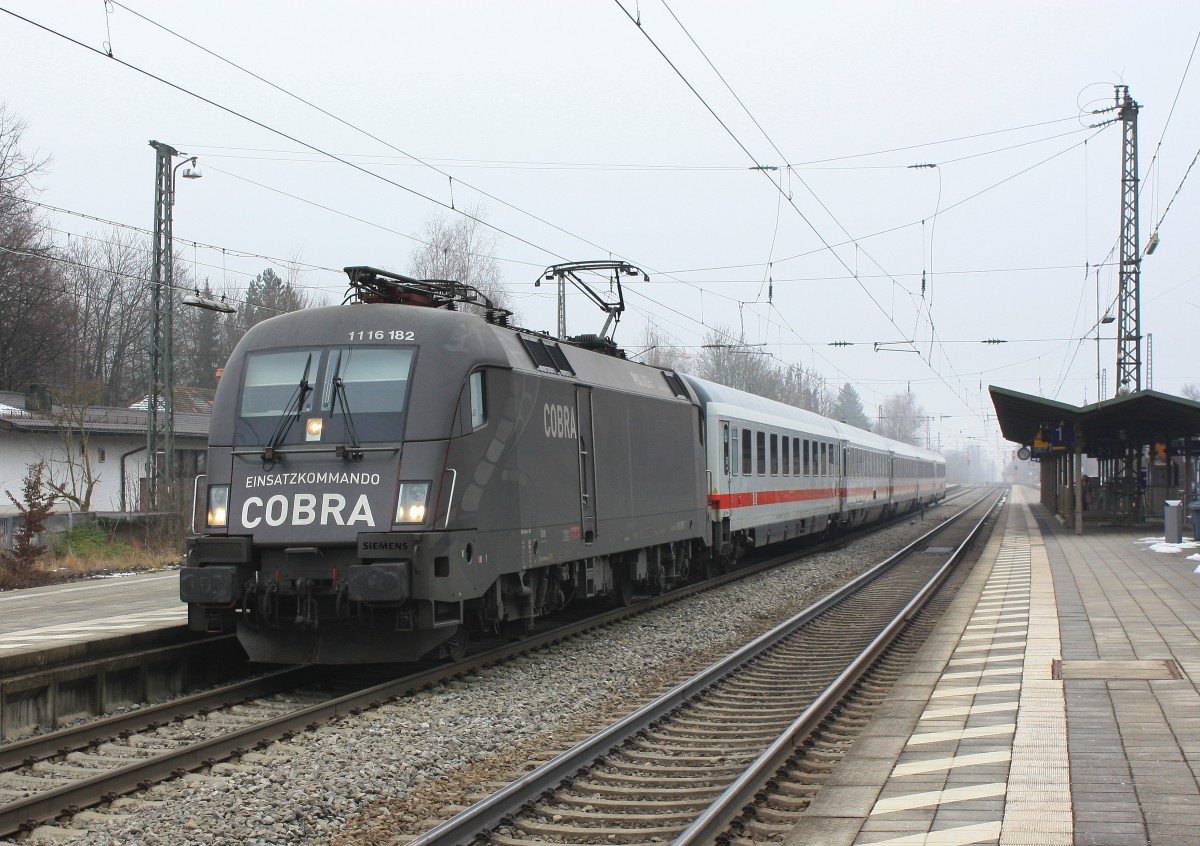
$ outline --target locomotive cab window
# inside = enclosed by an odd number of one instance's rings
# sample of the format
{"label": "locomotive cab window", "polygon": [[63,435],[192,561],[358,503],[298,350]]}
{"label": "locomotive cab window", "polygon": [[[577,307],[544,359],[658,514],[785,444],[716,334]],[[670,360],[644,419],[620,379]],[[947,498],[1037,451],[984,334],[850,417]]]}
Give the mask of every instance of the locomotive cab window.
{"label": "locomotive cab window", "polygon": [[257,352],[247,355],[235,435],[236,442],[243,445],[296,444],[315,441],[336,444],[351,441],[350,432],[360,441],[398,440],[401,436],[415,349],[410,347],[319,348]]}

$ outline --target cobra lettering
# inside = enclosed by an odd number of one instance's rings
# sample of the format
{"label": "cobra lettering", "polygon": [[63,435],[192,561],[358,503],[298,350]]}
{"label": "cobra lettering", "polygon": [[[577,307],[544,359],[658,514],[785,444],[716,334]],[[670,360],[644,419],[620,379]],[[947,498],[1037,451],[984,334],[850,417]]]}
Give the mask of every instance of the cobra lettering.
{"label": "cobra lettering", "polygon": [[544,430],[547,437],[570,439],[576,439],[577,435],[575,419],[575,411],[573,407],[563,405],[546,403],[544,407]]}
{"label": "cobra lettering", "polygon": [[302,526],[315,524],[350,526],[360,523],[370,527],[376,525],[367,495],[360,495],[347,516],[345,512],[348,504],[346,496],[335,493],[321,494],[319,505],[317,496],[305,493],[296,493],[289,497],[280,494],[269,497],[266,501],[256,496],[248,497],[243,504],[241,515],[242,526],[250,530],[264,523],[268,526],[275,527],[283,525]]}

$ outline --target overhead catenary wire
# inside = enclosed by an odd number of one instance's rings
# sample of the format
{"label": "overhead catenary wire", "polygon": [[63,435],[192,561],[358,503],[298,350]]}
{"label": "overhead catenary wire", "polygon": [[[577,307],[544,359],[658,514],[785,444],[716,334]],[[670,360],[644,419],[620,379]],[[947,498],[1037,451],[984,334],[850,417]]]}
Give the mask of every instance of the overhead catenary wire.
{"label": "overhead catenary wire", "polygon": [[142,75],[174,90],[312,151],[326,156],[370,177],[381,181],[444,209],[455,212],[476,223],[550,256],[562,259],[566,258],[552,249],[545,247],[489,222],[485,219],[461,209],[454,209],[446,203],[417,190],[336,155],[288,133],[138,66],[113,56],[50,27],[14,12],[1,6],[0,11],[92,53],[109,59],[134,72]]}
{"label": "overhead catenary wire", "polygon": [[[613,0],[616,4],[678,77],[735,143],[753,163],[752,169],[761,171],[780,194],[784,194],[782,187],[772,179],[766,168],[724,121],[641,24],[640,18],[635,19],[620,0]],[[813,223],[795,203],[792,197],[785,195],[786,201],[834,257],[852,274],[853,271],[832,247]],[[898,331],[902,331],[895,321],[893,316],[855,275],[856,281],[877,309]],[[843,231],[849,234],[832,213],[804,181],[800,180],[810,194]],[[943,383],[969,408],[971,404],[942,376]],[[921,357],[933,372],[937,372],[932,363]],[[882,270],[882,266],[867,254],[874,264]],[[919,353],[919,349],[910,340],[909,345]],[[851,236],[851,242],[858,246],[858,241]],[[953,368],[947,357],[947,362],[953,374]]]}
{"label": "overhead catenary wire", "polygon": [[[431,163],[405,151],[375,134],[302,97],[231,60],[159,23],[116,0],[109,1],[152,25],[160,29],[269,86],[275,90],[315,110],[337,122],[452,180],[452,176]],[[571,232],[535,214],[502,199],[478,187],[460,180],[460,184],[508,208],[601,251],[607,251],[603,247],[577,234]],[[563,257],[504,231],[455,207],[452,200],[449,205],[439,204],[491,228],[559,258]],[[310,145],[304,144],[308,148],[350,165],[350,162],[335,155],[318,150]]]}

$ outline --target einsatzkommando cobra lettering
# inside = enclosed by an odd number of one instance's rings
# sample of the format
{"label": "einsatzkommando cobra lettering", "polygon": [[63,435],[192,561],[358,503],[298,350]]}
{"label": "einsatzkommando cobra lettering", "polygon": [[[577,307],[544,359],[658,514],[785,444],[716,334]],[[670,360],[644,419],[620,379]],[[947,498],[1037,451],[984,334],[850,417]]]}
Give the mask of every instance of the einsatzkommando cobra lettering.
{"label": "einsatzkommando cobra lettering", "polygon": [[376,473],[329,471],[322,472],[289,472],[247,476],[244,484],[247,489],[288,485],[337,484],[346,485],[380,485],[381,475]]}

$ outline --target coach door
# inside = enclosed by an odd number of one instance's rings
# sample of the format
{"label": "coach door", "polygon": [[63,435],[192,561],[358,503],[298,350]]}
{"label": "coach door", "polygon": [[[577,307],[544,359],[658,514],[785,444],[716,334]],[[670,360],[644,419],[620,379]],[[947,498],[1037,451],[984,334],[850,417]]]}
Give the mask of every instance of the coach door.
{"label": "coach door", "polygon": [[576,386],[576,416],[578,423],[579,475],[582,536],[585,543],[592,543],[596,534],[596,484],[593,421],[592,417],[591,388]]}

